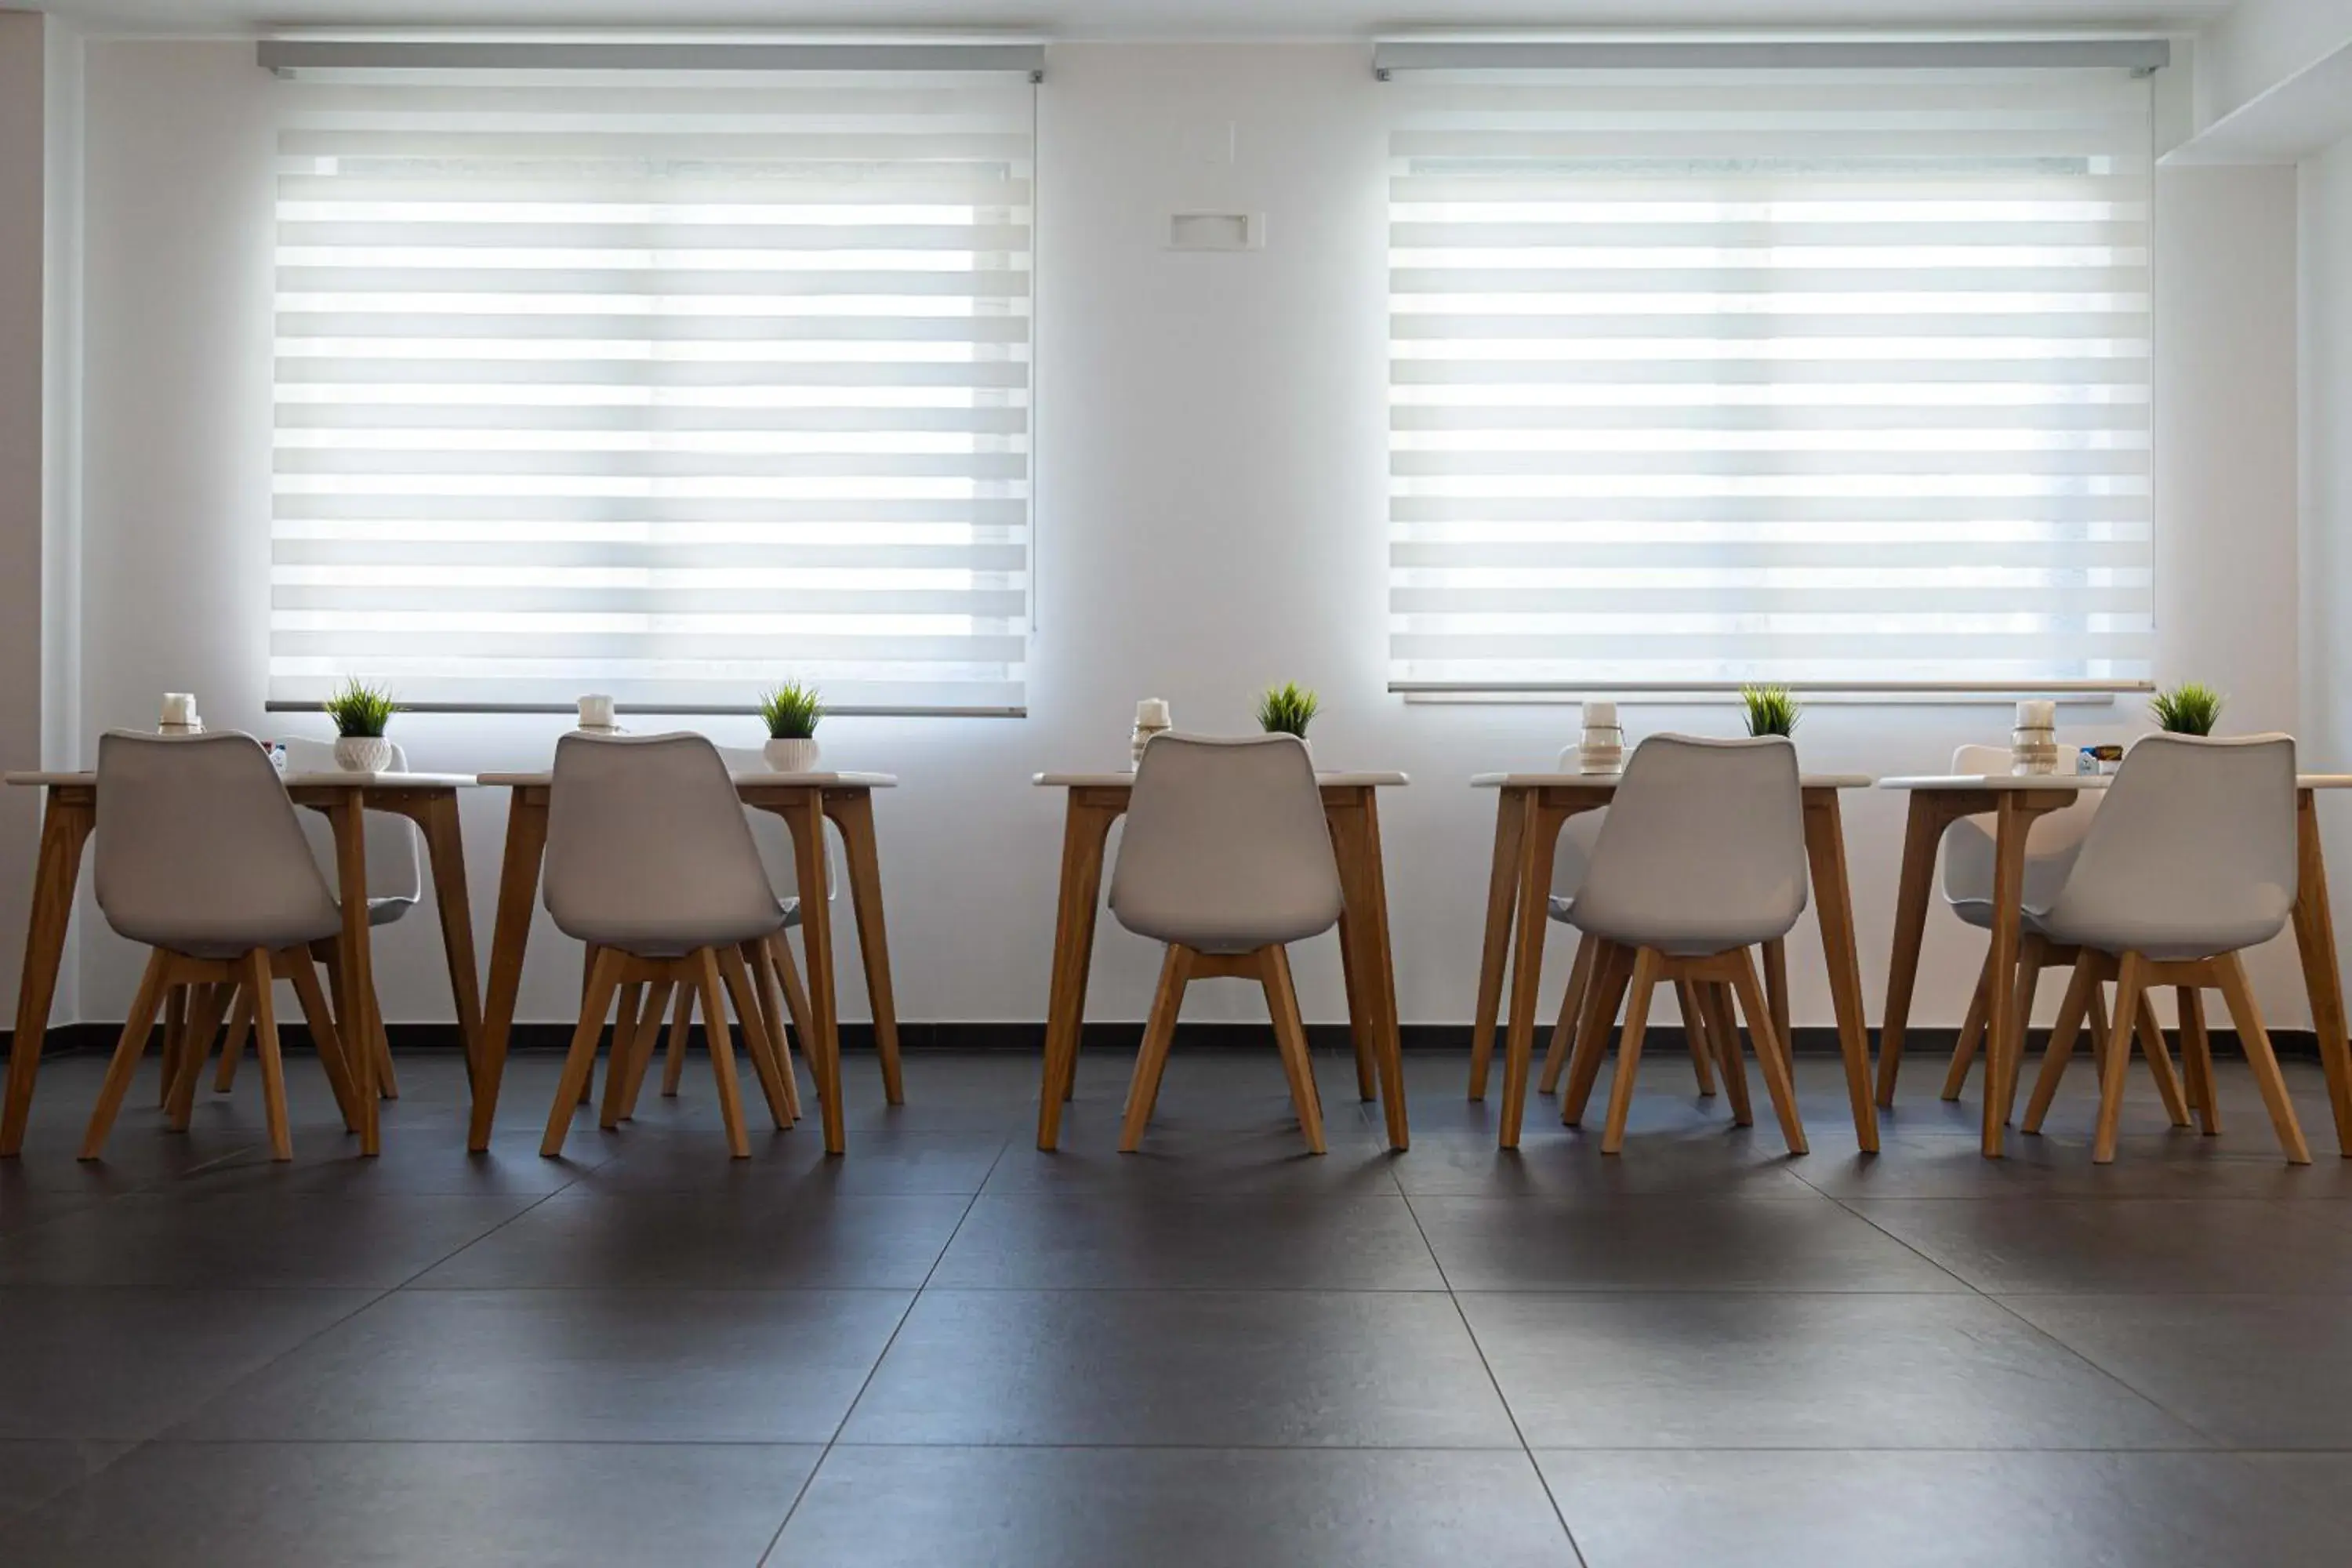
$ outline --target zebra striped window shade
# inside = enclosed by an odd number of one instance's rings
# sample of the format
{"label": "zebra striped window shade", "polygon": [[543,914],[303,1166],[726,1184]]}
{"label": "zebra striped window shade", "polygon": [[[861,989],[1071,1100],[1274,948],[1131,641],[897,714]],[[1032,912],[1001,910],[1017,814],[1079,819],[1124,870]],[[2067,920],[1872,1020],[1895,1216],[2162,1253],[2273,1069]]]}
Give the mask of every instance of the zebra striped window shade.
{"label": "zebra striped window shade", "polygon": [[418,706],[554,706],[593,689],[646,708],[742,707],[783,677],[814,680],[836,711],[1016,711],[1022,709],[1029,597],[1033,85],[1025,71],[565,68],[353,68],[303,74],[278,85],[275,472],[268,696],[276,703],[314,702],[346,674],[377,679]]}
{"label": "zebra striped window shade", "polygon": [[2150,310],[2151,93],[2146,76],[2120,68],[1803,68],[1485,69],[1399,74],[1391,124],[1391,681],[1405,692],[1708,689],[1757,679],[1829,689],[2107,689],[2145,686],[2151,676]]}

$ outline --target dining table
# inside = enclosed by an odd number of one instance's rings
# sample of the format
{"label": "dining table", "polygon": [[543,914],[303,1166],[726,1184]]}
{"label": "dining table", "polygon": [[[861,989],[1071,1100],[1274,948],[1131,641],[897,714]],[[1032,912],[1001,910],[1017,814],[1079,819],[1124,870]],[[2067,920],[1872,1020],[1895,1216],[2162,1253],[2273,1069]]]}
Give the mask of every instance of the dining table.
{"label": "dining table", "polygon": [[[1468,1096],[1473,1101],[1484,1100],[1507,962],[1510,984],[1504,1097],[1497,1117],[1499,1147],[1517,1149],[1524,1119],[1554,861],[1559,835],[1570,816],[1607,807],[1622,779],[1620,773],[1497,772],[1474,775],[1471,785],[1497,793],[1497,809],[1473,1033]],[[1840,800],[1843,792],[1870,787],[1868,774],[1807,774],[1801,775],[1803,832],[1819,928],[1857,1141],[1863,1152],[1876,1152],[1879,1142]],[[1764,969],[1773,1026],[1785,1043],[1790,1025],[1785,948],[1767,943]]]}
{"label": "dining table", "polygon": [[[1338,930],[1360,1099],[1381,1101],[1389,1148],[1402,1152],[1410,1142],[1377,798],[1380,790],[1408,786],[1409,775],[1400,772],[1318,771],[1316,776],[1339,873],[1343,905]],[[1057,1148],[1063,1106],[1073,1091],[1109,828],[1128,809],[1135,778],[1133,771],[1036,773],[1034,786],[1065,791],[1066,802],[1037,1131],[1037,1148],[1049,1152]]]}
{"label": "dining table", "polygon": [[[471,1075],[478,1079],[482,1066],[480,1015],[457,795],[478,782],[467,773],[337,771],[288,773],[283,781],[293,804],[322,813],[332,828],[343,925],[337,951],[344,1013],[335,1023],[344,1040],[363,1043],[381,1028],[380,1006],[374,992],[363,829],[363,813],[381,810],[415,822],[425,841],[459,1031]],[[45,802],[4,1105],[0,1103],[0,1157],[18,1155],[25,1137],[62,955],[75,905],[84,847],[98,825],[98,775],[92,771],[27,771],[5,773],[6,785],[43,789]],[[349,1051],[361,1153],[373,1156],[381,1152],[375,1052],[362,1047]]]}
{"label": "dining table", "polygon": [[[802,1043],[819,1090],[824,1146],[828,1153],[842,1153],[846,1144],[840,1084],[838,1008],[826,868],[824,826],[829,819],[839,832],[887,1100],[902,1105],[904,1094],[872,802],[874,792],[897,786],[894,774],[857,772],[784,772],[738,768],[730,773],[742,805],[781,817],[792,838],[805,965],[811,1030],[817,1037]],[[539,886],[547,832],[551,773],[484,773],[480,784],[511,791],[481,1031],[481,1068],[476,1078],[467,1146],[478,1152],[488,1147]]]}
{"label": "dining table", "polygon": [[[2034,819],[2075,805],[2085,793],[2109,787],[2114,775],[2098,773],[1899,775],[1882,779],[1878,787],[1909,795],[1875,1094],[1880,1106],[1892,1106],[1917,974],[1938,849],[1946,828],[1966,816],[1991,816],[1996,852],[1991,946],[1988,959],[1987,1068],[1980,1145],[1985,1157],[2000,1157],[2018,1084],[2025,1035],[2016,1005],[2027,836]],[[2352,774],[2305,773],[2297,775],[2297,886],[2292,922],[2341,1152],[2352,1158],[2352,1060],[2315,801],[2320,792],[2352,788]]]}

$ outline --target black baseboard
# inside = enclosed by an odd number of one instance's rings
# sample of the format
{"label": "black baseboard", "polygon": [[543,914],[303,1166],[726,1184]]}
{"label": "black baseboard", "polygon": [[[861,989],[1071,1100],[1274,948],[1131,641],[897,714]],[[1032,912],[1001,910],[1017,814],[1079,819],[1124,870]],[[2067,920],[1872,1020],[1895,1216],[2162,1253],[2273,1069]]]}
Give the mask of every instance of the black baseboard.
{"label": "black baseboard", "polygon": [[[1043,1049],[1044,1024],[1028,1022],[905,1022],[898,1026],[901,1047],[907,1051],[997,1051],[1035,1054]],[[1265,1049],[1271,1040],[1265,1025],[1189,1022],[1179,1026],[1177,1046],[1183,1049]],[[51,1028],[45,1042],[45,1054],[112,1051],[122,1025],[86,1023]],[[1401,1030],[1406,1052],[1467,1054],[1472,1032],[1467,1024],[1407,1024]],[[457,1050],[461,1046],[455,1024],[393,1024],[387,1029],[393,1046],[402,1051]],[[559,1022],[525,1022],[513,1026],[509,1048],[520,1051],[559,1051],[569,1046],[572,1026]],[[1084,1026],[1082,1048],[1134,1049],[1141,1040],[1142,1023],[1092,1022]],[[1947,1058],[1958,1037],[1956,1027],[1907,1029],[1905,1054],[1914,1061]],[[1833,1026],[1795,1027],[1792,1045],[1800,1056],[1837,1056],[1840,1045]],[[2313,1030],[2274,1030],[2273,1047],[2282,1058],[2318,1059],[2317,1040]],[[1350,1034],[1344,1024],[1308,1024],[1310,1046],[1339,1052],[1349,1048]],[[874,1047],[870,1025],[843,1024],[844,1049],[868,1052]],[[1648,1032],[1658,1047],[1685,1048],[1681,1026],[1661,1025]],[[2212,1046],[2221,1055],[2242,1056],[2234,1031],[2218,1029],[2211,1032]],[[307,1047],[308,1036],[298,1023],[282,1026],[289,1047]],[[2028,1047],[2038,1051],[2046,1039],[2046,1030],[2034,1030]],[[1549,1042],[1549,1020],[1536,1041],[1538,1054]]]}

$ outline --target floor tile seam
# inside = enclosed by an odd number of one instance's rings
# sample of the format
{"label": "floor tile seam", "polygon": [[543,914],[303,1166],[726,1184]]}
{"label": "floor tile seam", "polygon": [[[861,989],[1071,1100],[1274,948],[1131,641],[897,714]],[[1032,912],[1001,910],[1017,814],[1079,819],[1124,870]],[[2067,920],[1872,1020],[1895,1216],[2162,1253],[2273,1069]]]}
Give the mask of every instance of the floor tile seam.
{"label": "floor tile seam", "polygon": [[929,1288],[929,1282],[961,1232],[986,1185],[1013,1143],[1010,1134],[1001,1143],[988,1172],[967,1199],[964,1209],[942,1244],[921,1284],[911,1293],[889,1333],[814,1461],[800,1481],[757,1561],[762,1566],[773,1561],[783,1534],[840,1439],[905,1327]]}

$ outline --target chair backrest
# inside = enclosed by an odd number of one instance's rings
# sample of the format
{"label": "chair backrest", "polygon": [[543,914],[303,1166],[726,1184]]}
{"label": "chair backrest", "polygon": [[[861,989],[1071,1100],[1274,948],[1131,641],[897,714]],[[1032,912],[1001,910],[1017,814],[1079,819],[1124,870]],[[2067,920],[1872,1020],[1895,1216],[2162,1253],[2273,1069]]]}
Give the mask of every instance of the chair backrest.
{"label": "chair backrest", "polygon": [[772,928],[779,910],[727,766],[711,742],[698,733],[599,738],[572,731],[559,738],[553,766],[544,864],[545,905],[560,928],[573,938],[654,956],[677,952]]}
{"label": "chair backrest", "polygon": [[1646,738],[1632,753],[1601,828],[1575,907],[1578,926],[1602,936],[1673,952],[1715,952],[1784,935],[1805,908],[1808,880],[1800,775],[1794,746],[1783,737],[1730,740],[1662,734]]}
{"label": "chair backrest", "polygon": [[275,950],[332,934],[340,925],[339,909],[303,836],[296,813],[266,752],[251,736],[227,731],[184,737],[110,731],[100,740],[94,879],[97,900],[112,928],[134,941],[202,957],[233,956],[260,946]]}
{"label": "chair backrest", "polygon": [[[2093,787],[2080,791],[2074,805],[2033,818],[2028,828],[2027,898],[2055,893],[2107,791]],[[1992,899],[1995,875],[1995,849],[1992,817],[1988,813],[1955,821],[1946,831],[1943,841],[1944,896],[1954,904],[1982,902]],[[1970,743],[1955,748],[1950,771],[1956,775],[2005,775],[2011,772],[2013,757],[2010,747]]]}
{"label": "chair backrest", "polygon": [[2053,927],[2114,950],[2135,945],[2155,956],[2176,955],[2191,948],[2219,952],[2264,941],[2284,927],[2297,892],[2296,765],[2294,740],[2280,734],[2221,739],[2151,733],[2131,745],[2065,882],[2043,910]]}
{"label": "chair backrest", "polygon": [[1276,735],[1221,739],[1164,732],[1150,741],[1138,770],[1108,900],[1116,919],[1139,933],[1213,952],[1241,952],[1317,934],[1337,922],[1342,889],[1308,750],[1295,736]]}
{"label": "chair backrest", "polygon": [[[367,891],[372,901],[396,900],[413,903],[422,899],[423,886],[421,832],[413,820],[394,813],[370,811],[364,814]],[[332,742],[297,737],[281,740],[289,774],[334,772],[337,767]],[[321,813],[299,811],[304,833],[338,898],[340,882],[331,826]],[[393,772],[407,772],[408,763],[404,748],[392,742]]]}

